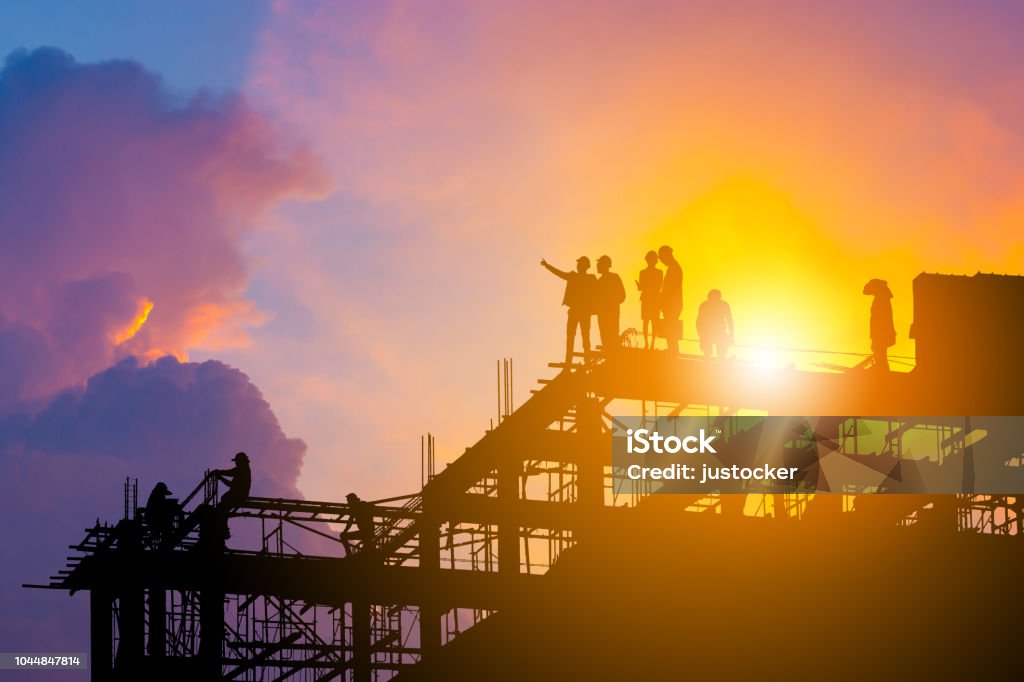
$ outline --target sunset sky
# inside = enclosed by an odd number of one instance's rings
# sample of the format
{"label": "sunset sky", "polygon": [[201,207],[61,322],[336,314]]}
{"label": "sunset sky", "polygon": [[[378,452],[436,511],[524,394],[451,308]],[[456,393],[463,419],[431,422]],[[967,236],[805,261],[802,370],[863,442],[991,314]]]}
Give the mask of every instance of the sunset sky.
{"label": "sunset sky", "polygon": [[[640,326],[632,282],[648,249],[670,243],[684,268],[684,333],[692,338],[696,306],[713,287],[731,304],[742,346],[869,352],[867,279],[886,278],[895,295],[896,355],[913,356],[911,281],[919,271],[1024,273],[1024,5],[1018,2],[536,2],[104,2],[17,2],[0,4],[0,57],[10,55],[0,78],[0,447],[7,485],[48,495],[47,466],[66,461],[71,482],[88,470],[105,479],[71,506],[39,501],[42,533],[76,533],[89,518],[117,514],[122,476],[137,476],[146,491],[162,475],[178,490],[239,449],[255,450],[254,469],[264,468],[263,493],[336,500],[352,489],[369,499],[412,492],[418,484],[420,434],[434,432],[442,461],[453,458],[481,435],[495,411],[495,359],[513,357],[520,401],[560,355],[564,330],[561,283],[538,266],[542,257],[567,270],[579,255],[608,255],[628,286],[622,326]],[[157,376],[208,431],[177,443],[194,457],[132,460],[129,444],[147,442],[158,452],[174,422],[127,426],[125,421],[89,422],[89,400],[116,405],[133,386],[132,404],[168,413],[147,391]],[[53,568],[72,536],[34,540],[49,561],[20,564],[24,571]],[[787,361],[787,355],[742,348],[745,357]],[[17,513],[10,493],[4,501],[4,518]]]}

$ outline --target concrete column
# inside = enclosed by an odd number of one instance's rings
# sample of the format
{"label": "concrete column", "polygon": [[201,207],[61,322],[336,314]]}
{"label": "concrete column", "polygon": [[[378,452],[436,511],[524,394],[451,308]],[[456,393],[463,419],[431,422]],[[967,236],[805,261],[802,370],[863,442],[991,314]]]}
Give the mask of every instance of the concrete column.
{"label": "concrete column", "polygon": [[222,651],[225,632],[224,602],[225,594],[221,579],[223,554],[225,545],[223,518],[209,509],[200,522],[200,533],[199,544],[207,563],[207,570],[204,582],[199,592],[200,622],[200,637],[198,657],[200,676],[204,679],[219,679],[222,675]]}
{"label": "concrete column", "polygon": [[198,655],[202,679],[220,679],[222,672],[222,644],[225,633],[224,604],[224,592],[213,587],[209,587],[200,591],[199,599],[200,607],[200,639]]}
{"label": "concrete column", "polygon": [[139,673],[144,651],[144,633],[145,627],[144,604],[144,594],[142,588],[132,587],[119,592],[118,600],[119,604],[117,621],[119,638],[115,663],[115,668],[118,672],[119,678]]}
{"label": "concrete column", "polygon": [[90,655],[88,664],[91,670],[91,681],[96,682],[107,682],[112,679],[113,655],[112,632],[113,628],[112,599],[108,591],[101,589],[95,589],[90,592]]}
{"label": "concrete column", "polygon": [[522,466],[521,461],[516,455],[515,458],[500,464],[498,470],[497,489],[499,508],[498,545],[499,574],[515,576],[520,573],[521,550],[520,543],[520,529],[515,508],[519,498],[519,489]]}
{"label": "concrete column", "polygon": [[148,593],[148,632],[147,655],[156,658],[161,658],[165,655],[166,633],[166,594],[163,589],[149,588]]}
{"label": "concrete column", "polygon": [[351,603],[352,613],[353,641],[353,662],[354,682],[371,682],[371,608],[369,603],[364,600],[358,600]]}
{"label": "concrete column", "polygon": [[[419,522],[420,529],[419,536],[420,568],[423,573],[423,580],[429,584],[436,584],[440,567],[440,525],[434,513],[434,507],[428,498],[424,498],[422,515]],[[423,660],[430,661],[438,652],[441,646],[441,606],[435,602],[428,601],[420,605],[420,642]],[[435,590],[428,590],[429,595]]]}
{"label": "concrete column", "polygon": [[594,443],[597,451],[591,453],[578,464],[577,486],[578,494],[578,503],[589,509],[600,510],[604,505],[604,465],[606,461],[610,462],[611,444],[609,439],[606,448],[603,444],[602,435],[601,407],[595,398],[583,398],[576,408],[578,434],[586,441]]}

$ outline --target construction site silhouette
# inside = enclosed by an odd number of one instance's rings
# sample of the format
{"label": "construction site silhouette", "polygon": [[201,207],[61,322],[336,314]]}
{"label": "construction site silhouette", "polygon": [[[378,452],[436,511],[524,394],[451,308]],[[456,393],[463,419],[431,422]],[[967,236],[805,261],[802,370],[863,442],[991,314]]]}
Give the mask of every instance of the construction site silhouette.
{"label": "construction site silhouette", "polygon": [[[172,511],[140,512],[129,480],[122,520],[90,526],[67,563],[43,588],[90,593],[92,680],[595,680],[709,678],[974,678],[1014,671],[1023,584],[1016,572],[1024,560],[1022,445],[1004,436],[1011,417],[1024,414],[1024,361],[1019,350],[1024,324],[1024,276],[921,274],[913,282],[916,365],[910,372],[765,370],[740,362],[709,362],[702,356],[622,348],[613,353],[588,353],[583,364],[553,363],[557,371],[444,469],[434,472],[432,450],[419,492],[383,500],[323,502],[222,493],[221,479],[247,482],[248,468],[209,473]],[[612,401],[635,401],[644,416],[669,416],[702,407],[710,423],[723,424],[742,409],[780,415],[825,415],[814,435],[844,456],[891,472],[914,457],[903,441],[914,429],[933,434],[938,459],[917,464],[953,472],[961,495],[868,494],[867,488],[809,496],[793,481],[780,481],[757,495],[665,494],[617,487],[611,472]],[[793,434],[739,433],[718,450],[723,463],[744,463],[752,436],[788,452]],[[856,432],[859,417],[884,423],[883,446],[864,450]],[[999,445],[1000,461],[976,465],[975,448],[982,434]],[[567,286],[569,344],[586,327]],[[887,492],[915,492],[910,476],[890,475]],[[661,255],[674,288],[683,277],[669,250]],[[592,280],[582,259],[577,274],[548,269],[570,282]],[[976,493],[982,480],[1005,481],[1005,494]],[[802,473],[814,469],[821,449],[800,451]],[[228,519],[234,539],[255,538],[253,547],[225,538],[221,516]],[[682,309],[681,295],[666,303],[669,319]],[[166,486],[146,506],[166,503]]]}

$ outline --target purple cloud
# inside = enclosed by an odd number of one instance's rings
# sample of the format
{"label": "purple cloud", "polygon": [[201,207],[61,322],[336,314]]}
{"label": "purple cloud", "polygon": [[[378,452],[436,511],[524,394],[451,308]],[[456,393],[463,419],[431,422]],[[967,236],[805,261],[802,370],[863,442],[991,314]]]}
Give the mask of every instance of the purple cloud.
{"label": "purple cloud", "polygon": [[58,49],[13,52],[0,71],[0,224],[0,335],[15,334],[13,339],[0,340],[0,367],[5,374],[13,361],[7,356],[35,329],[34,355],[43,359],[11,380],[0,378],[0,408],[43,398],[100,370],[127,355],[185,357],[189,347],[218,348],[245,340],[245,327],[260,318],[242,295],[248,281],[242,241],[268,209],[287,199],[308,197],[323,190],[324,178],[318,162],[303,148],[292,145],[239,96],[199,92],[187,99],[168,92],[157,75],[128,60],[83,65]]}
{"label": "purple cloud", "polygon": [[305,149],[293,146],[239,96],[199,92],[186,99],[167,91],[159,76],[130,61],[81,64],[56,48],[13,53],[0,68],[0,477],[0,508],[6,528],[0,558],[0,641],[10,651],[85,651],[89,639],[84,599],[22,590],[20,583],[43,580],[61,565],[67,547],[96,519],[120,519],[124,476],[138,477],[140,503],[159,479],[183,498],[210,467],[229,467],[232,453],[246,450],[253,460],[253,495],[295,497],[306,445],[283,432],[271,408],[245,374],[219,362],[183,363],[189,348],[215,349],[239,342],[259,315],[243,295],[249,281],[243,241],[269,209],[290,198],[308,198],[325,188],[319,164]]}
{"label": "purple cloud", "polygon": [[122,513],[124,476],[138,477],[140,505],[158,480],[164,480],[175,494],[184,497],[199,481],[205,468],[229,467],[232,453],[245,449],[253,463],[253,495],[300,497],[295,486],[306,448],[302,440],[285,437],[268,403],[244,373],[216,361],[181,363],[169,356],[145,366],[130,358],[90,378],[85,387],[65,391],[36,415],[16,414],[0,419],[0,492],[7,526],[0,561],[0,639],[9,649],[36,650],[43,645],[84,649],[87,642],[86,600],[22,591],[20,583],[41,581],[62,565],[67,543],[76,542],[93,519],[116,520]]}

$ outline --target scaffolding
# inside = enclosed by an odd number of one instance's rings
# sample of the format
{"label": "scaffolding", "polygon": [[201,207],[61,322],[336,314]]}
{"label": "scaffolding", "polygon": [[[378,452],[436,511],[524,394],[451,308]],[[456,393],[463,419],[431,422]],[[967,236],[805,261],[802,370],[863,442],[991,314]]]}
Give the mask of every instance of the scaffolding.
{"label": "scaffolding", "polygon": [[[413,668],[511,604],[537,598],[549,570],[577,544],[599,541],[604,524],[627,522],[654,493],[649,485],[624,489],[616,481],[609,456],[616,409],[636,409],[642,418],[697,412],[720,427],[741,448],[743,432],[732,422],[741,409],[764,409],[774,404],[807,408],[791,414],[831,412],[840,415],[818,440],[797,429],[786,438],[787,447],[817,458],[826,439],[828,451],[870,462],[911,459],[911,438],[934,438],[937,468],[969,456],[976,427],[964,418],[901,418],[884,415],[916,413],[923,399],[933,414],[967,414],[977,396],[961,391],[932,392],[926,378],[901,373],[879,378],[849,374],[819,375],[787,369],[753,382],[741,366],[627,348],[583,365],[552,365],[560,371],[513,409],[510,361],[499,365],[498,419],[480,440],[440,471],[435,471],[433,438],[428,435],[421,446],[422,489],[414,494],[373,501],[374,544],[347,555],[338,531],[352,520],[352,508],[344,503],[253,497],[231,512],[232,540],[226,542],[216,518],[217,478],[207,474],[185,502],[170,537],[156,537],[138,510],[135,484],[126,483],[124,519],[88,529],[65,566],[45,588],[90,591],[93,680],[142,679],[163,676],[234,680],[390,680]],[[1021,535],[1024,512],[1019,496],[969,495],[955,496],[955,530],[986,535]],[[736,508],[751,519],[802,520],[822,497],[781,485],[771,490],[751,490],[749,502]],[[928,515],[932,502],[923,496],[878,523],[910,527]],[[721,494],[686,497],[686,513],[715,516],[731,512]],[[846,513],[858,513],[855,498],[871,490],[856,489],[835,496]],[[864,435],[868,418],[875,424],[873,440]],[[1008,404],[1001,413],[1020,413],[1020,405]],[[1024,472],[1009,454],[1005,466]],[[618,401],[631,401],[632,408],[612,407]]]}

